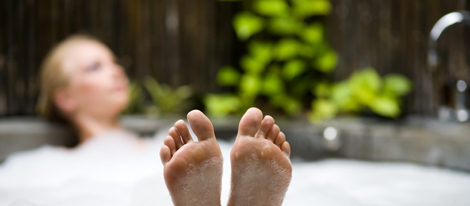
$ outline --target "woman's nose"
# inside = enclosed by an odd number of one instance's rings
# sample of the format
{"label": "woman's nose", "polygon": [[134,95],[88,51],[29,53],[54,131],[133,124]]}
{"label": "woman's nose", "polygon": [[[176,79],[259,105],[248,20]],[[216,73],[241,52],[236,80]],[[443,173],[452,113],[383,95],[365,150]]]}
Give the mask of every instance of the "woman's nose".
{"label": "woman's nose", "polygon": [[118,78],[123,78],[125,77],[125,73],[123,67],[117,64],[114,64],[112,67],[112,73],[113,77]]}

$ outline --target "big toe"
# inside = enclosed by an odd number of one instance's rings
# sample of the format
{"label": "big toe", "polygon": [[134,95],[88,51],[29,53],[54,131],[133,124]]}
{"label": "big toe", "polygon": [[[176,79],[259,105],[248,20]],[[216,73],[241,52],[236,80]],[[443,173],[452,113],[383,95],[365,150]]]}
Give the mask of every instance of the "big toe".
{"label": "big toe", "polygon": [[215,138],[215,135],[213,126],[211,122],[208,117],[204,115],[201,111],[197,110],[192,110],[192,111],[188,113],[187,117],[190,125],[195,135],[197,136],[198,140],[203,140],[211,138]]}
{"label": "big toe", "polygon": [[259,129],[261,124],[261,121],[263,117],[262,111],[256,108],[251,108],[247,110],[247,111],[241,119],[239,125],[239,135],[246,136],[250,136],[254,137]]}

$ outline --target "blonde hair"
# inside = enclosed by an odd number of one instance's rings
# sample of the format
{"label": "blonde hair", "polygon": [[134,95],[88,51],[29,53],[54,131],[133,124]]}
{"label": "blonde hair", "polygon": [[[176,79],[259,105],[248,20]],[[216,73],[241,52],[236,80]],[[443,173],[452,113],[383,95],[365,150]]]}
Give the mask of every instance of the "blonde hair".
{"label": "blonde hair", "polygon": [[62,121],[66,119],[55,103],[54,96],[57,90],[63,88],[67,86],[69,82],[69,78],[63,69],[63,65],[64,51],[68,46],[78,42],[89,41],[101,42],[97,39],[91,36],[87,35],[80,34],[76,34],[69,37],[65,39],[56,45],[48,54],[42,63],[40,70],[40,93],[37,106],[37,110],[39,114],[45,117],[49,120],[54,121]]}

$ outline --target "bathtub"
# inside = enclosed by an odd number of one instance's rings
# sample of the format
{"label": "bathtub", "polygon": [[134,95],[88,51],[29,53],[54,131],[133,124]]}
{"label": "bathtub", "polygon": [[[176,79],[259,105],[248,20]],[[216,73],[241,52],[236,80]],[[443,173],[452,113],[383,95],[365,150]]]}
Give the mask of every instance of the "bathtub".
{"label": "bathtub", "polygon": [[[469,162],[470,152],[470,142],[464,134],[468,134],[467,124],[444,123],[422,118],[410,118],[397,122],[379,121],[375,119],[338,119],[313,126],[306,122],[277,121],[292,146],[293,179],[283,205],[444,205],[470,205],[470,198],[466,193],[470,188]],[[161,175],[162,168],[159,162],[155,162],[155,174],[144,178],[131,186],[124,186],[120,183],[99,183],[86,179],[48,188],[39,188],[11,191],[0,186],[0,202],[3,194],[5,204],[12,196],[23,197],[7,203],[11,205],[77,205],[172,205]],[[38,119],[0,119],[0,154],[5,157],[13,152],[31,149],[43,144],[60,145],[74,145],[73,134],[67,127],[47,124]],[[230,165],[228,159],[232,141],[235,136],[238,122],[237,118],[213,119],[215,130],[225,157],[222,202],[226,203],[230,181]],[[147,137],[152,136],[156,129],[155,149],[160,146],[166,129],[178,118],[169,118],[164,120],[150,119],[140,116],[126,116],[121,119],[125,127]],[[325,128],[333,128],[336,132],[335,138],[325,138]]]}

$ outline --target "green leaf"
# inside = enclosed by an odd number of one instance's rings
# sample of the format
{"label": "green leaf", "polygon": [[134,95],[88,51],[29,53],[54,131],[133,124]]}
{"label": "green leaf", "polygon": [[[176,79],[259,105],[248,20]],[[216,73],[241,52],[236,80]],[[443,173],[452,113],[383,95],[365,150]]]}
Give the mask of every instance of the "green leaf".
{"label": "green leaf", "polygon": [[254,2],[254,11],[262,15],[271,16],[279,16],[286,15],[288,12],[289,7],[285,1],[283,0],[259,0]]}
{"label": "green leaf", "polygon": [[191,86],[187,85],[183,85],[175,89],[174,93],[175,95],[179,100],[183,100],[188,98],[192,96],[193,94],[193,90]]}
{"label": "green leaf", "polygon": [[264,23],[263,19],[255,15],[248,12],[244,12],[237,14],[234,18],[233,25],[237,35],[239,39],[244,40],[248,39],[249,38],[253,35],[261,31],[264,27]]}
{"label": "green leaf", "polygon": [[315,15],[326,15],[330,13],[331,9],[331,5],[329,1],[327,0],[294,0],[294,6],[293,11],[294,15],[298,17],[303,18]]}
{"label": "green leaf", "polygon": [[323,36],[324,32],[323,27],[320,23],[314,23],[304,28],[300,34],[301,37],[307,42],[311,44],[317,44],[322,42],[323,40]]}
{"label": "green leaf", "polygon": [[220,85],[227,86],[237,86],[240,78],[240,73],[234,68],[229,66],[225,66],[220,69],[217,75],[217,79]]}
{"label": "green leaf", "polygon": [[378,96],[378,93],[382,85],[382,81],[381,78],[376,71],[372,68],[366,68],[366,69],[353,73],[349,81],[350,85],[352,88],[354,97],[360,102],[367,105],[369,103]]}
{"label": "green leaf", "polygon": [[131,81],[129,86],[128,88],[129,98],[129,102],[126,108],[123,113],[129,114],[130,113],[136,113],[140,112],[140,111],[142,104],[143,101],[142,88],[137,82],[133,81]]}
{"label": "green leaf", "polygon": [[328,73],[332,71],[336,66],[338,61],[338,57],[336,53],[332,50],[328,50],[320,56],[318,57],[314,63],[315,68],[320,71],[326,73]]}
{"label": "green leaf", "polygon": [[263,82],[262,91],[263,94],[268,95],[274,95],[284,91],[284,83],[280,77],[278,75],[274,74],[268,74],[265,78]]}
{"label": "green leaf", "polygon": [[300,113],[302,109],[302,105],[300,101],[291,97],[288,97],[284,99],[282,106],[283,111],[287,114],[291,116],[292,116],[296,115]]}
{"label": "green leaf", "polygon": [[298,52],[300,56],[311,59],[312,58],[315,56],[316,52],[316,50],[311,45],[303,44],[302,44],[299,49]]}
{"label": "green leaf", "polygon": [[144,81],[144,86],[148,91],[154,103],[154,109],[156,106],[156,111],[161,114],[168,113],[173,113],[182,111],[184,108],[185,99],[186,101],[193,93],[191,86],[181,86],[173,90],[170,86],[164,84],[160,84],[152,77],[148,76]]}
{"label": "green leaf", "polygon": [[318,98],[321,97],[326,98],[324,97],[329,97],[331,94],[331,89],[332,91],[330,84],[329,84],[325,82],[318,83],[320,84],[315,85],[314,89],[312,93]]}
{"label": "green leaf", "polygon": [[162,88],[158,82],[153,77],[149,76],[147,76],[144,81],[144,87],[148,90],[152,100],[153,100],[154,104],[157,105],[159,104],[159,97],[164,95],[164,92]]}
{"label": "green leaf", "polygon": [[348,83],[349,82],[342,82],[333,86],[332,91],[332,100],[338,104],[341,105],[341,102],[343,102],[347,100],[352,97],[352,89]]}
{"label": "green leaf", "polygon": [[384,77],[384,93],[389,95],[396,96],[401,96],[406,94],[410,92],[412,87],[411,85],[411,81],[409,79],[402,75],[396,74],[389,74]]}
{"label": "green leaf", "polygon": [[306,68],[306,65],[304,61],[298,59],[287,61],[283,68],[282,73],[283,77],[288,80],[291,80],[304,72]]}
{"label": "green leaf", "polygon": [[222,116],[231,113],[236,112],[240,109],[241,105],[240,99],[235,95],[229,94],[220,94],[222,95],[209,94],[204,98],[204,102],[209,113],[216,116]]}
{"label": "green leaf", "polygon": [[294,34],[301,30],[302,26],[302,22],[294,19],[290,17],[277,17],[279,18],[274,18],[269,21],[268,30],[274,34],[281,35],[285,35]]}
{"label": "green leaf", "polygon": [[253,40],[253,42],[252,40],[248,46],[248,49],[252,57],[258,61],[263,64],[267,64],[272,58],[272,43],[265,42]]}
{"label": "green leaf", "polygon": [[294,39],[287,38],[281,40],[275,45],[274,52],[275,55],[277,60],[287,60],[292,58],[296,56],[301,45],[298,41]]}
{"label": "green leaf", "polygon": [[377,97],[372,101],[368,104],[374,113],[387,117],[394,118],[398,117],[401,112],[398,102],[394,99],[393,99],[386,97]]}
{"label": "green leaf", "polygon": [[362,86],[372,89],[374,91],[379,91],[382,85],[382,81],[381,78],[375,69],[369,67],[358,72]]}
{"label": "green leaf", "polygon": [[316,123],[325,120],[333,118],[337,113],[338,111],[334,103],[330,101],[322,99],[317,99],[312,102],[312,109],[310,113],[309,114],[309,120],[312,122]]}
{"label": "green leaf", "polygon": [[241,79],[240,84],[240,89],[242,93],[243,94],[249,96],[256,96],[259,92],[261,88],[261,81],[259,76],[251,74],[244,74]]}
{"label": "green leaf", "polygon": [[358,111],[360,108],[360,103],[356,101],[353,95],[353,89],[348,81],[344,81],[333,86],[331,93],[331,100],[337,105],[339,110],[342,111]]}
{"label": "green leaf", "polygon": [[274,106],[277,107],[281,108],[284,103],[286,98],[287,98],[285,94],[286,93],[280,92],[278,93],[274,93],[274,94],[270,96],[269,103]]}
{"label": "green leaf", "polygon": [[266,62],[262,61],[251,56],[248,56],[246,55],[241,58],[240,62],[242,69],[248,73],[253,74],[258,74],[264,71]]}

